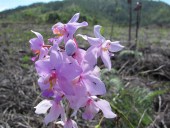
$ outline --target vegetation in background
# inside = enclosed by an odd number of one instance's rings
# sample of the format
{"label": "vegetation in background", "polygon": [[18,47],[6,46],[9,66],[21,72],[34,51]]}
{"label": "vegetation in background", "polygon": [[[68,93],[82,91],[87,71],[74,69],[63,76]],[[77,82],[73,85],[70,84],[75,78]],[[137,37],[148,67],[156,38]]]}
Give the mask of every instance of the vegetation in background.
{"label": "vegetation in background", "polygon": [[[61,1],[51,2],[47,4],[41,3],[33,4],[29,6],[19,7],[13,10],[9,10],[1,12],[0,15],[1,20],[16,22],[22,22],[43,23],[41,24],[48,23],[53,23],[58,21],[65,22],[71,17],[74,13],[79,12],[84,15],[81,16],[82,21],[85,20],[91,23],[92,24],[96,24],[99,22],[103,25],[113,22],[120,25],[128,25],[128,21],[129,17],[128,11],[127,11],[129,7],[127,3],[127,0],[65,0]],[[161,25],[165,24],[169,24],[170,18],[170,6],[162,2],[147,0],[142,0],[143,9],[142,10],[142,20],[141,24],[143,25],[156,24]],[[137,0],[133,0],[132,3],[132,8],[136,8],[135,7]],[[133,13],[132,15],[132,19],[135,19],[135,15]],[[132,25],[135,25],[135,20],[132,20]]]}
{"label": "vegetation in background", "polygon": [[152,91],[145,87],[139,87],[138,85],[134,86],[126,84],[125,86],[124,82],[119,78],[118,72],[114,69],[112,69],[109,73],[105,68],[102,72],[101,76],[105,83],[107,87],[107,90],[109,90],[108,97],[109,100],[110,98],[110,103],[112,108],[117,114],[118,115],[117,120],[113,121],[108,121],[106,120],[103,122],[107,124],[104,124],[110,128],[112,127],[117,128],[144,128],[148,126],[152,123],[154,119],[153,115],[154,111],[153,106],[153,99],[159,95],[163,94],[168,91],[166,90],[158,90]]}

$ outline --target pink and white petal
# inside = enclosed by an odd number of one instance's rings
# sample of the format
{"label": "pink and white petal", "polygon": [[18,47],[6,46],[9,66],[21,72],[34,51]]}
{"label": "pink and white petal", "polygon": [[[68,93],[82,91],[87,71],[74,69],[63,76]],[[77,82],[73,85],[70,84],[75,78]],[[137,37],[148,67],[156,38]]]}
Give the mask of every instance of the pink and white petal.
{"label": "pink and white petal", "polygon": [[76,13],[70,20],[68,23],[70,23],[77,22],[79,18],[80,14],[81,13]]}
{"label": "pink and white petal", "polygon": [[57,120],[57,119],[61,114],[63,111],[63,106],[62,108],[60,104],[56,104],[54,101],[53,104],[51,108],[49,113],[45,116],[44,121],[46,125],[50,122]]}
{"label": "pink and white petal", "polygon": [[84,87],[84,83],[83,85],[80,81],[79,83],[80,79],[79,81],[80,78],[78,75],[79,78],[74,78],[79,80],[78,81],[78,82],[74,84],[74,83],[76,80],[71,81],[73,82],[73,88],[76,96],[79,97],[83,97],[87,95],[87,91],[85,85]]}
{"label": "pink and white petal", "polygon": [[64,125],[64,128],[78,128],[77,124],[74,120],[69,119],[69,121],[68,119]]}
{"label": "pink and white petal", "polygon": [[110,42],[110,44],[109,51],[113,52],[117,52],[123,49],[125,47],[120,44],[119,45],[119,41],[114,41],[116,42]]}
{"label": "pink and white petal", "polygon": [[36,114],[43,114],[47,113],[48,109],[52,106],[52,101],[48,100],[44,100],[42,101],[35,107],[33,108],[37,109],[35,111]]}
{"label": "pink and white petal", "polygon": [[99,101],[95,102],[95,105],[102,110],[103,113],[105,118],[115,118],[117,115],[116,114],[112,112],[109,102],[105,100],[100,99]]}
{"label": "pink and white petal", "polygon": [[43,45],[44,44],[43,37],[41,34],[32,30],[30,31],[32,32],[37,36],[40,41],[42,41]]}
{"label": "pink and white petal", "polygon": [[[74,34],[78,28],[88,26],[88,23],[84,21],[85,22],[80,23],[76,22],[66,24],[66,27],[65,27],[67,31],[68,34],[65,36],[65,38],[72,39]],[[65,40],[66,42],[66,39]]]}
{"label": "pink and white petal", "polygon": [[107,67],[110,71],[111,69],[111,62],[110,58],[109,53],[108,51],[102,51],[101,54],[101,58],[106,68]]}
{"label": "pink and white petal", "polygon": [[[73,56],[75,62],[75,58],[79,64],[81,64],[84,58],[86,51],[82,49],[78,48]],[[71,60],[70,62],[72,62]]]}
{"label": "pink and white petal", "polygon": [[48,82],[49,78],[48,76],[46,77],[40,77],[38,80],[38,84],[41,90],[42,91],[46,90],[47,88],[48,90],[50,86]]}
{"label": "pink and white petal", "polygon": [[65,95],[74,95],[75,93],[74,92],[72,83],[65,78],[66,77],[60,76],[59,75],[58,80],[59,86],[62,91],[63,91]]}
{"label": "pink and white petal", "polygon": [[94,70],[92,72],[93,75],[99,78],[100,78],[100,71],[101,71],[99,67],[97,66],[95,66]]}
{"label": "pink and white petal", "polygon": [[32,51],[33,49],[33,51],[36,50],[41,50],[39,49],[43,46],[43,42],[38,39],[39,38],[33,38],[29,40],[30,46]]}
{"label": "pink and white petal", "polygon": [[75,95],[71,96],[70,95],[66,95],[66,97],[68,100],[71,108],[75,110],[76,112],[80,107],[84,107],[88,99],[86,96],[79,96]]}
{"label": "pink and white petal", "polygon": [[50,59],[51,69],[59,69],[59,68],[63,62],[63,57],[61,53],[57,50],[53,48],[51,51],[50,55]]}
{"label": "pink and white petal", "polygon": [[58,121],[54,123],[57,124],[64,126],[64,122],[62,121]]}
{"label": "pink and white petal", "polygon": [[97,47],[93,46],[92,46],[87,50],[86,54],[84,58],[83,65],[83,69],[84,73],[89,71],[93,70],[97,63],[97,59],[99,50]]}
{"label": "pink and white petal", "polygon": [[93,99],[92,101],[88,101],[86,107],[85,106],[85,111],[82,115],[82,118],[86,120],[92,120],[97,113],[99,112],[99,108],[95,105]]}
{"label": "pink and white petal", "polygon": [[46,75],[50,74],[51,70],[51,66],[50,61],[49,59],[42,59],[44,60],[39,60],[35,62],[35,66],[37,73],[41,76],[48,76]]}
{"label": "pink and white petal", "polygon": [[87,41],[91,44],[89,45],[96,46],[100,46],[102,43],[100,38],[97,38],[87,37]]}
{"label": "pink and white petal", "polygon": [[82,69],[76,61],[74,61],[70,63],[64,63],[60,69],[60,75],[64,77],[69,81],[71,81],[82,73]]}
{"label": "pink and white petal", "polygon": [[39,59],[43,59],[48,53],[48,48],[41,48],[40,51]]}
{"label": "pink and white petal", "polygon": [[94,34],[96,38],[100,38],[103,43],[105,40],[105,38],[101,35],[100,30],[101,30],[101,26],[99,25],[95,25],[94,28]]}
{"label": "pink and white petal", "polygon": [[77,123],[73,120],[72,119],[73,128],[78,128]]}
{"label": "pink and white petal", "polygon": [[51,43],[56,44],[60,44],[62,42],[63,38],[63,36],[61,36],[57,38],[52,38],[48,39],[48,42]]}
{"label": "pink and white petal", "polygon": [[90,94],[90,95],[94,96],[95,95],[104,95],[106,92],[105,84],[97,77],[93,75],[87,75],[89,74],[85,75],[83,80],[85,87],[86,85],[87,90]]}

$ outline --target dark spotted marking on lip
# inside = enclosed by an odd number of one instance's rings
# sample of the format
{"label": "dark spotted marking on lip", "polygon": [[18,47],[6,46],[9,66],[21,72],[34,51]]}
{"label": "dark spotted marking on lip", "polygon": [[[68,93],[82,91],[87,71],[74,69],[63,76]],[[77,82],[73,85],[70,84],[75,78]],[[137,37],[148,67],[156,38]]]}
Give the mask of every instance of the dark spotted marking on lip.
{"label": "dark spotted marking on lip", "polygon": [[98,83],[95,82],[91,82],[96,85]]}
{"label": "dark spotted marking on lip", "polygon": [[69,37],[69,34],[67,34],[67,37]]}

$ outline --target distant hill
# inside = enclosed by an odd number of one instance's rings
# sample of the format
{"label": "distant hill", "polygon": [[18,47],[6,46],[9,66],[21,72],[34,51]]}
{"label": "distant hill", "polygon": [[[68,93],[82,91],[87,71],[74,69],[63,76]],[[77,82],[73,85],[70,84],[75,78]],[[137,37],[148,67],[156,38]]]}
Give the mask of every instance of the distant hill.
{"label": "distant hill", "polygon": [[[39,3],[33,4],[29,6],[17,7],[16,9],[8,10],[1,12],[0,15],[1,21],[19,22],[38,23],[38,24],[43,23],[41,24],[48,23],[54,23],[59,21],[63,22],[67,22],[70,17],[76,12],[80,12],[81,14],[80,20],[85,20],[91,23],[92,24],[96,24],[99,22],[105,24],[107,24],[113,22],[116,24],[124,25],[128,25],[128,7],[127,0],[65,0],[63,1],[59,1],[47,3]],[[160,25],[169,24],[170,22],[170,6],[165,3],[157,1],[147,0],[138,0],[142,2],[142,19],[141,24],[144,25],[156,24]],[[133,24],[135,24],[136,11],[135,13],[133,10]],[[133,1],[132,6],[133,4],[133,8],[135,8],[137,0],[131,0]]]}

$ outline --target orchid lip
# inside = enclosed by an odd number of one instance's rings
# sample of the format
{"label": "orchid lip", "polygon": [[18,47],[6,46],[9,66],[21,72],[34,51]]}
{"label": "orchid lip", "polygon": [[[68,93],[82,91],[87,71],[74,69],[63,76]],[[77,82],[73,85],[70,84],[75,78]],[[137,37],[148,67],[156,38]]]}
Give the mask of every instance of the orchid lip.
{"label": "orchid lip", "polygon": [[40,54],[40,50],[32,50],[34,54],[39,55]]}
{"label": "orchid lip", "polygon": [[109,48],[105,47],[101,49],[104,51],[104,52],[109,50],[107,49]]}
{"label": "orchid lip", "polygon": [[50,48],[52,46],[50,45],[43,45],[42,47],[46,48]]}
{"label": "orchid lip", "polygon": [[57,37],[61,37],[62,36],[66,33],[65,24],[61,30],[58,28],[57,27],[57,26],[53,29],[53,33],[57,35]]}

